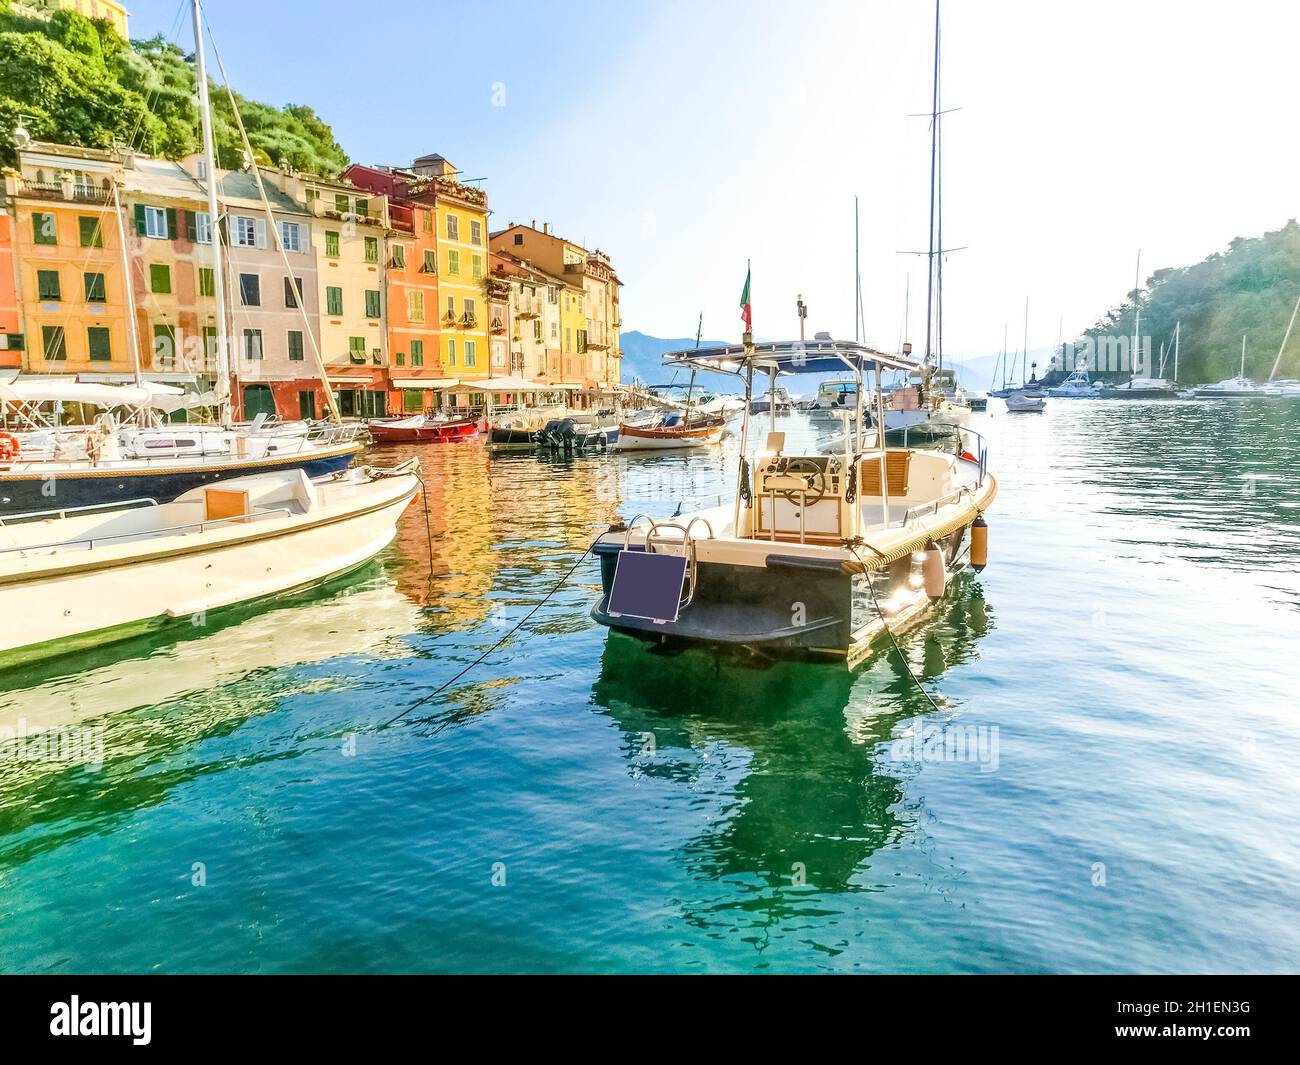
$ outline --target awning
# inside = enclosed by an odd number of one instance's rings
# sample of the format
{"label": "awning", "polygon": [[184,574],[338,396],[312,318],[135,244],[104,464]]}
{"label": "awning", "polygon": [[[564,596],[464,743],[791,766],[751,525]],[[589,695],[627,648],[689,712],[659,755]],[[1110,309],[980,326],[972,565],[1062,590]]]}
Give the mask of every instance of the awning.
{"label": "awning", "polygon": [[393,378],[392,383],[393,388],[400,390],[424,390],[428,389],[437,390],[455,386],[460,383],[456,378]]}
{"label": "awning", "polygon": [[0,384],[0,399],[14,403],[63,402],[82,402],[104,407],[152,405],[156,395],[180,395],[183,391],[166,386],[147,383],[141,387],[78,382],[70,376],[38,377],[22,377]]}
{"label": "awning", "polygon": [[574,386],[533,381],[514,376],[503,376],[461,382],[468,387],[472,387],[476,390],[498,392],[524,392],[553,391],[570,388]]}

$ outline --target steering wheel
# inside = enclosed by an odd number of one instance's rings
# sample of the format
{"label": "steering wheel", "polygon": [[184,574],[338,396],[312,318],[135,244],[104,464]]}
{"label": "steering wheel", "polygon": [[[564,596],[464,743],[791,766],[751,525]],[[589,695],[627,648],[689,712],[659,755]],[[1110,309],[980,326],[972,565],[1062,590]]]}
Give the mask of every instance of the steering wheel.
{"label": "steering wheel", "polygon": [[[825,473],[816,461],[806,458],[794,458],[787,461],[781,473],[790,476],[800,476],[804,478],[806,487],[803,493],[802,503],[806,506],[814,506],[827,496],[829,488]],[[800,503],[798,490],[777,491],[777,496],[793,504]]]}

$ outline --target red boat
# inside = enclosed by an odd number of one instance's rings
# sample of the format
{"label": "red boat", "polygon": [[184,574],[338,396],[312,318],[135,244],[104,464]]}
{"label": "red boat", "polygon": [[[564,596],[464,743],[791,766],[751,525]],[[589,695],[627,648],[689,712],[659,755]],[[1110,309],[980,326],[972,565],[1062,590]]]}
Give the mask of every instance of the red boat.
{"label": "red boat", "polygon": [[376,443],[447,443],[470,439],[487,430],[488,424],[485,417],[445,420],[432,419],[422,415],[409,418],[373,420],[368,422],[369,429]]}

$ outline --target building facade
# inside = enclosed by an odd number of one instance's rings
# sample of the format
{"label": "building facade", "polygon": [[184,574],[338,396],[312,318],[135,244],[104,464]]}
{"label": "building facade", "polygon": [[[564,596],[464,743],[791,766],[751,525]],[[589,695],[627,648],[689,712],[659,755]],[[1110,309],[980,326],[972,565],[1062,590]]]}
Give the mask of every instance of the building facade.
{"label": "building facade", "polygon": [[20,368],[22,364],[23,346],[24,339],[18,305],[16,272],[17,264],[14,247],[14,231],[12,213],[6,208],[0,205],[0,370]]}

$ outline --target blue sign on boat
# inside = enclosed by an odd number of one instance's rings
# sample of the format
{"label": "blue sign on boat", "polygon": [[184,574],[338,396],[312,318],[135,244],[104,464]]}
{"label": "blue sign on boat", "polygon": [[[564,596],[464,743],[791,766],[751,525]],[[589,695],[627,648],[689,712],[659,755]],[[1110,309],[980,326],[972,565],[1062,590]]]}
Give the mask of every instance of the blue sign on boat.
{"label": "blue sign on boat", "polygon": [[618,554],[606,610],[612,614],[663,622],[674,622],[678,620],[681,596],[688,560],[683,556],[624,550]]}

